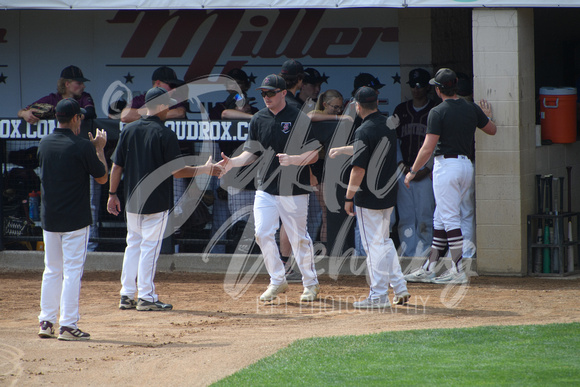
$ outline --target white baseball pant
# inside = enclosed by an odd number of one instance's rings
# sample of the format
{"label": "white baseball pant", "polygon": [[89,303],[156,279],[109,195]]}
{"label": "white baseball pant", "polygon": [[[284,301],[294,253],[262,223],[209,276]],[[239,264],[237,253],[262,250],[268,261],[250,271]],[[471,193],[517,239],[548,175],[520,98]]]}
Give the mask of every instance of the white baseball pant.
{"label": "white baseball pant", "polygon": [[158,301],[158,296],[155,292],[154,280],[156,269],[156,265],[161,249],[162,242],[168,218],[168,211],[158,213],[141,215],[132,213],[126,213],[127,219],[127,246],[125,250],[121,279],[122,288],[120,292],[121,296],[126,296],[133,298],[137,292],[139,298],[152,302]]}
{"label": "white baseball pant", "polygon": [[473,165],[467,156],[460,155],[456,158],[445,158],[442,156],[435,157],[433,173],[433,188],[436,204],[434,215],[434,229],[443,229],[446,231],[457,229],[461,229],[461,218],[460,209],[461,201],[468,192],[473,179],[474,172]]}
{"label": "white baseball pant", "polygon": [[42,283],[39,321],[49,321],[55,325],[60,305],[60,314],[59,325],[77,329],[77,323],[80,317],[79,312],[79,301],[82,275],[86,258],[89,235],[89,226],[81,229],[69,232],[55,232],[43,231],[45,268]]}
{"label": "white baseball pant", "polygon": [[395,293],[399,294],[407,291],[406,282],[402,273],[397,252],[389,232],[390,220],[394,207],[386,209],[376,210],[356,206],[355,210],[360,232],[362,244],[367,254],[367,266],[370,283],[370,291],[369,298],[374,299],[388,294],[389,283],[393,288]]}
{"label": "white baseball pant", "polygon": [[284,265],[281,260],[279,250],[275,238],[281,220],[285,227],[292,249],[295,258],[301,273],[304,287],[318,284],[314,260],[313,243],[307,231],[307,219],[309,195],[283,196],[274,195],[258,190],[255,197],[254,210],[254,216],[256,236],[256,240],[261,249],[266,268],[270,276],[270,284],[275,285],[280,285],[286,282]]}

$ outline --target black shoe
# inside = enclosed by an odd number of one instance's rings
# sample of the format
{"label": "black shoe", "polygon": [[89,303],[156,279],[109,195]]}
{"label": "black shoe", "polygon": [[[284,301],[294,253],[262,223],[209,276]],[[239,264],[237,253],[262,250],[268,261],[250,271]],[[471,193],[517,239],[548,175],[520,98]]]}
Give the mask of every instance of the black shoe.
{"label": "black shoe", "polygon": [[144,300],[139,298],[136,308],[139,311],[169,311],[173,309],[173,307],[171,304],[167,304],[163,303],[160,301],[152,302]]}
{"label": "black shoe", "polygon": [[55,337],[55,331],[52,323],[48,321],[41,321],[40,323],[40,327],[39,332],[38,334],[40,338],[51,338]]}
{"label": "black shoe", "polygon": [[73,341],[88,340],[90,339],[90,334],[79,330],[81,329],[62,326],[60,328],[60,333],[57,340]]}
{"label": "black shoe", "polygon": [[136,301],[133,299],[131,299],[127,296],[121,296],[120,302],[119,305],[119,309],[123,310],[130,309],[135,309],[137,305]]}

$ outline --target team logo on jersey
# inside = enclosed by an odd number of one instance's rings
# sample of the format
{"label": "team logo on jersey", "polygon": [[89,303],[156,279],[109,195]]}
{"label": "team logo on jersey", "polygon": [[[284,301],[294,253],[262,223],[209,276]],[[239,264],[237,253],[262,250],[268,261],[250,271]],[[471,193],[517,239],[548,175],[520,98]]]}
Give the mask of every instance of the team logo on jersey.
{"label": "team logo on jersey", "polygon": [[290,132],[292,124],[292,122],[281,122],[282,132],[286,134]]}

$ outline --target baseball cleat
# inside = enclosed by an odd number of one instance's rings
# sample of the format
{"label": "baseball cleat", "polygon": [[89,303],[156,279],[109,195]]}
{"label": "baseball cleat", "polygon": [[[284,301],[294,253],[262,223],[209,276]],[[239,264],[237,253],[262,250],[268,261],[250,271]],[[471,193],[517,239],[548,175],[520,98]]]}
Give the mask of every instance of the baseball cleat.
{"label": "baseball cleat", "polygon": [[288,283],[284,283],[280,285],[276,285],[270,284],[265,292],[260,296],[260,300],[263,301],[271,301],[277,298],[278,294],[283,293],[288,289]]}
{"label": "baseball cleat", "polygon": [[139,311],[169,311],[173,309],[173,306],[170,304],[166,304],[160,301],[152,302],[141,299],[139,299],[136,308]]}
{"label": "baseball cleat", "polygon": [[393,298],[393,304],[398,305],[402,305],[406,303],[407,303],[411,296],[409,292],[408,294],[408,291],[405,291],[399,294],[395,294]]}
{"label": "baseball cleat", "polygon": [[440,276],[433,279],[432,282],[436,284],[465,284],[469,282],[469,278],[464,271],[460,272],[453,270],[449,270]]}
{"label": "baseball cleat", "polygon": [[300,298],[301,303],[302,302],[310,302],[316,300],[320,291],[320,288],[318,284],[316,285],[308,286],[304,288],[304,291]]}
{"label": "baseball cleat", "polygon": [[391,306],[390,301],[389,303],[388,295],[384,295],[377,298],[370,299],[370,297],[364,300],[357,302],[353,302],[353,307],[359,309],[379,309],[390,308]]}
{"label": "baseball cleat", "polygon": [[40,323],[40,327],[39,332],[38,334],[40,338],[51,338],[55,337],[55,330],[52,323],[48,321],[41,321]]}
{"label": "baseball cleat", "polygon": [[124,310],[131,309],[135,309],[137,305],[136,301],[135,300],[130,298],[127,296],[121,296],[120,302],[119,305],[119,309]]}
{"label": "baseball cleat", "polygon": [[428,271],[421,267],[415,271],[408,274],[404,276],[404,279],[408,282],[425,282],[430,283],[436,276],[434,271]]}
{"label": "baseball cleat", "polygon": [[74,341],[81,341],[90,339],[90,334],[79,330],[81,329],[62,326],[60,328],[60,333],[57,340]]}
{"label": "baseball cleat", "polygon": [[302,281],[302,275],[298,272],[291,269],[286,273],[286,281],[289,283],[301,283]]}

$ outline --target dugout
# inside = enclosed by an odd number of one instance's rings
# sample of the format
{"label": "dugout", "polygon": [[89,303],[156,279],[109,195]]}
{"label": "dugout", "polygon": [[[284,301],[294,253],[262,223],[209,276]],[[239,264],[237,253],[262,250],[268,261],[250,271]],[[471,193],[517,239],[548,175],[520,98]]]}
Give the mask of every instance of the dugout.
{"label": "dugout", "polygon": [[[534,176],[539,173],[565,177],[565,166],[573,166],[573,192],[580,190],[580,147],[578,143],[545,145],[536,143],[538,117],[536,108],[539,88],[545,86],[574,86],[580,73],[579,34],[573,27],[580,14],[576,1],[561,1],[551,4],[537,0],[486,1],[420,0],[369,2],[322,2],[289,1],[270,3],[253,2],[251,8],[222,0],[195,3],[190,1],[132,1],[94,3],[86,1],[4,1],[0,17],[0,94],[0,116],[12,120],[18,109],[53,90],[57,72],[74,61],[92,81],[87,89],[95,96],[103,97],[107,86],[124,75],[138,75],[132,88],[143,91],[152,66],[165,64],[175,66],[179,74],[200,75],[194,72],[214,63],[209,72],[218,73],[230,62],[260,70],[260,76],[292,56],[311,66],[325,69],[335,79],[352,79],[354,68],[364,66],[395,85],[388,98],[391,106],[409,97],[408,91],[396,84],[396,76],[403,77],[414,67],[436,68],[449,67],[474,76],[474,99],[487,98],[493,105],[498,134],[494,137],[478,136],[476,151],[477,271],[481,274],[523,275],[527,273],[526,216],[535,212]],[[202,36],[223,37],[215,41],[196,37],[195,32],[185,31],[186,40],[171,34],[183,27],[174,14],[180,10],[198,10],[207,23],[196,26]],[[49,24],[67,24],[78,34],[53,32],[61,43],[75,48],[56,52],[50,41],[40,47],[34,43]],[[146,35],[142,41],[135,34],[147,12],[167,12],[155,36]],[[344,19],[353,14],[351,25],[324,24],[325,18]],[[580,195],[573,195],[572,210],[579,210]],[[248,21],[246,27],[232,27],[237,19]],[[351,87],[345,80],[342,94],[348,94]],[[199,50],[207,56],[194,61]],[[322,49],[328,57],[319,57]],[[223,51],[211,54],[216,47]],[[267,34],[264,29],[280,33]],[[277,24],[278,30],[268,29]]]}

